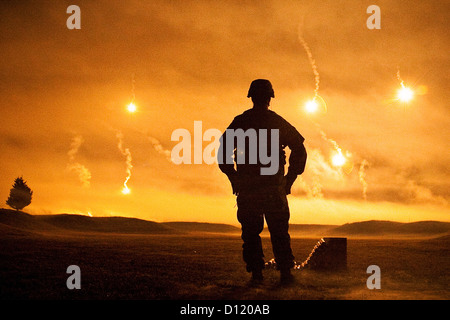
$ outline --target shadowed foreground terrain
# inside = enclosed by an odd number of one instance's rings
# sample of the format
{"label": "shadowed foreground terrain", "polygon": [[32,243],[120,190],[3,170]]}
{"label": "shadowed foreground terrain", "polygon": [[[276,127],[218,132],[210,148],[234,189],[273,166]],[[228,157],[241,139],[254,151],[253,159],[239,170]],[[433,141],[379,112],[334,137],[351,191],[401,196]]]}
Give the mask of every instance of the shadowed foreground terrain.
{"label": "shadowed foreground terrain", "polygon": [[[261,287],[249,287],[247,274],[241,259],[241,239],[237,233],[224,233],[165,231],[156,228],[156,233],[131,233],[131,228],[129,233],[106,232],[90,231],[80,231],[62,232],[60,227],[54,226],[41,230],[31,223],[26,227],[12,226],[19,221],[0,215],[0,299],[208,299],[449,299],[450,270],[449,265],[450,239],[449,235],[416,239],[368,238],[348,238],[348,271],[338,273],[329,273],[307,270],[294,270],[297,282],[289,287],[280,287],[276,270],[264,270],[265,280]],[[293,237],[292,247],[298,262],[306,258],[318,239]],[[381,290],[370,290],[366,288],[367,267],[374,264],[381,268]],[[81,270],[81,290],[69,290],[66,286],[68,265],[78,265]],[[263,243],[267,260],[272,258],[270,239],[263,236]],[[17,216],[24,223],[31,217]],[[58,223],[67,224],[67,220]],[[77,220],[70,223],[77,225]],[[204,230],[205,224],[199,225]]]}

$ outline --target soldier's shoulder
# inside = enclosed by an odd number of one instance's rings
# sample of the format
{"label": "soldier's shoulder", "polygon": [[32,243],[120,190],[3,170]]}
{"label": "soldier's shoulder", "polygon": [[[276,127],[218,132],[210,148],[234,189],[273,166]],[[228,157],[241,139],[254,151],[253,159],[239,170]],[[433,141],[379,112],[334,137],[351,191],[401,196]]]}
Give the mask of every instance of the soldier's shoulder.
{"label": "soldier's shoulder", "polygon": [[237,121],[250,117],[252,112],[252,109],[249,109],[240,114],[236,116],[235,116],[234,120]]}
{"label": "soldier's shoulder", "polygon": [[271,117],[275,119],[280,122],[285,123],[289,124],[288,123],[288,121],[286,120],[280,115],[274,111],[270,110],[268,110]]}
{"label": "soldier's shoulder", "polygon": [[254,112],[253,108],[251,108],[246,110],[244,112],[238,116],[242,116],[240,117],[250,116],[253,112],[254,114]]}
{"label": "soldier's shoulder", "polygon": [[268,110],[269,114],[274,117],[282,118],[279,114],[272,110]]}

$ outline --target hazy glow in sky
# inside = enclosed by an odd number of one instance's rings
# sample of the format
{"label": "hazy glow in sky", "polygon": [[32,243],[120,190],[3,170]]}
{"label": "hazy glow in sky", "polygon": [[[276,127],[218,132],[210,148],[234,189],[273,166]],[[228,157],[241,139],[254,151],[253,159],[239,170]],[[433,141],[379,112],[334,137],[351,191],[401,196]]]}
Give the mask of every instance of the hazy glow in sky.
{"label": "hazy glow in sky", "polygon": [[[224,130],[236,115],[252,106],[246,95],[251,81],[258,78],[270,79],[276,92],[270,107],[295,126],[304,137],[309,157],[305,173],[297,180],[289,197],[292,221],[296,223],[341,223],[371,219],[386,219],[400,221],[433,220],[450,221],[449,198],[449,155],[450,117],[447,98],[448,90],[449,45],[447,27],[448,9],[442,1],[377,1],[382,17],[381,30],[368,30],[366,24],[368,3],[357,1],[257,1],[77,1],[81,11],[81,30],[66,29],[67,4],[58,2],[1,2],[0,91],[2,99],[0,122],[0,201],[6,201],[15,177],[22,175],[34,192],[32,204],[25,210],[32,213],[89,213],[94,216],[121,215],[160,221],[206,221],[236,223],[235,199],[228,181],[215,164],[176,165],[170,162],[171,133],[181,127],[194,133],[194,121],[202,121],[203,132],[210,128]],[[300,23],[303,38],[307,41],[320,75],[320,107],[327,112],[306,112],[305,103],[315,94],[316,78],[298,35]],[[123,147],[129,149],[133,168],[127,184],[131,193],[121,193],[130,163],[118,147],[117,132],[122,133]],[[406,87],[419,95],[397,97],[402,86],[396,77],[399,69]],[[339,144],[344,158],[334,159],[336,149],[330,140]],[[136,107],[130,109],[130,100]]]}

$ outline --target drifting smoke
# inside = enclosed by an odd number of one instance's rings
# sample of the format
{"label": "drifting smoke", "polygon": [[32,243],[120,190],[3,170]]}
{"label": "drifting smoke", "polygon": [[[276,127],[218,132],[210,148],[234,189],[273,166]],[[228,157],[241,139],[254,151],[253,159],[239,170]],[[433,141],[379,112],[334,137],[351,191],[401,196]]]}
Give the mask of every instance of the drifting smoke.
{"label": "drifting smoke", "polygon": [[89,187],[90,185],[91,174],[89,170],[83,165],[75,161],[75,157],[81,145],[84,141],[81,135],[76,135],[72,140],[71,147],[67,154],[68,154],[70,163],[67,166],[68,170],[75,172],[78,176],[80,181],[84,187]]}
{"label": "drifting smoke", "polygon": [[322,186],[320,182],[319,177],[315,176],[312,179],[311,193],[311,197],[316,198],[323,198],[324,196],[322,190]]}
{"label": "drifting smoke", "polygon": [[128,182],[131,177],[131,170],[133,166],[132,163],[132,158],[131,153],[129,149],[123,147],[123,136],[122,132],[118,131],[117,130],[116,136],[118,139],[118,148],[122,154],[126,157],[126,166],[127,166],[126,170],[127,176],[124,182],[124,187],[122,191],[122,193],[126,194],[130,192],[130,191],[127,185]]}
{"label": "drifting smoke", "polygon": [[413,202],[418,203],[432,203],[442,205],[448,205],[448,201],[441,196],[436,195],[428,188],[424,186],[420,185],[415,181],[411,179],[408,179],[402,191],[405,197]]}
{"label": "drifting smoke", "polygon": [[336,168],[330,165],[325,159],[325,158],[319,149],[308,149],[308,155],[307,170],[307,175],[305,176],[301,175],[296,181],[296,186],[305,193],[308,198],[313,199],[320,199],[324,198],[323,187],[323,183],[328,184],[334,184],[337,182],[342,182],[344,178],[341,168]]}
{"label": "drifting smoke", "polygon": [[358,171],[359,177],[359,181],[361,182],[363,189],[363,199],[366,200],[367,200],[367,191],[368,185],[365,179],[366,177],[365,169],[369,163],[364,159],[361,164],[359,168],[359,173]]}
{"label": "drifting smoke", "polygon": [[299,41],[303,47],[307,55],[314,75],[315,81],[315,85],[314,96],[313,101],[315,101],[318,96],[320,77],[318,70],[310,48],[308,44],[304,39],[302,35],[302,27],[303,23],[302,22],[299,26],[298,31],[298,37]]}
{"label": "drifting smoke", "polygon": [[313,175],[311,185],[308,184],[302,176],[299,176],[297,182],[300,188],[301,189],[305,192],[307,197],[310,198],[316,199],[316,198],[320,199],[324,197],[324,196],[322,192],[322,186],[320,182],[319,178],[317,175]]}

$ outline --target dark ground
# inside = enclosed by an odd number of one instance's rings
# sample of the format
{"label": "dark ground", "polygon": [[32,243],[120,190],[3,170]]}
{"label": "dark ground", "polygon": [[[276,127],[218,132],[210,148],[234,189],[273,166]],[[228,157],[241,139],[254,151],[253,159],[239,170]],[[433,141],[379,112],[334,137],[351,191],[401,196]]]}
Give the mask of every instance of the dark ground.
{"label": "dark ground", "polygon": [[[450,242],[448,237],[418,240],[368,239],[348,239],[348,271],[335,273],[306,270],[295,270],[296,283],[288,287],[279,287],[277,270],[264,270],[265,282],[257,288],[248,286],[249,275],[245,271],[241,256],[241,240],[238,235],[214,234],[209,233],[144,235],[91,233],[41,233],[13,232],[0,234],[0,299],[230,299],[234,300],[249,299],[280,299],[287,300],[312,299],[450,299],[450,270]],[[306,258],[318,239],[292,238],[292,247],[298,262]],[[381,268],[381,290],[370,290],[366,288],[367,267],[374,264]],[[81,290],[69,290],[66,286],[67,275],[66,270],[69,265],[78,265],[81,270]],[[263,241],[267,261],[273,257],[269,238],[265,237]]]}

